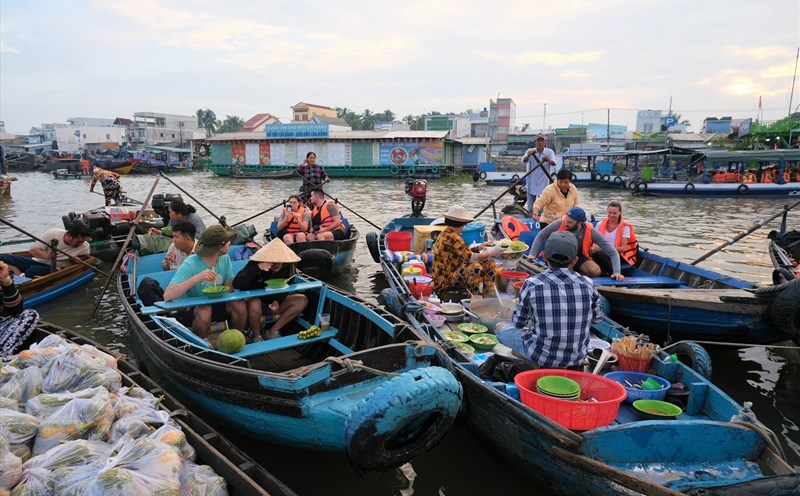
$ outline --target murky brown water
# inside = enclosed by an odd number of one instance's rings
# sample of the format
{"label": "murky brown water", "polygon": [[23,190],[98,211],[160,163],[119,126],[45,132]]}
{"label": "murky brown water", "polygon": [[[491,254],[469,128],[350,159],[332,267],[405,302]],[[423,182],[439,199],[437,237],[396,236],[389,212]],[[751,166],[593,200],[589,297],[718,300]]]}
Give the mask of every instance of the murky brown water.
{"label": "murky brown water", "polygon": [[[248,440],[236,438],[250,453],[302,495],[332,491],[366,495],[383,494],[441,494],[529,494],[532,486],[498,461],[463,427],[455,429],[434,451],[416,459],[410,467],[390,473],[359,475],[352,471],[342,456],[294,450],[282,447],[249,444]],[[618,189],[581,188],[581,202],[585,209],[603,217],[608,200],[621,200],[625,217],[635,225],[640,244],[659,254],[685,261],[693,260],[779,210],[787,199],[726,198],[722,199],[637,197]],[[778,434],[793,466],[800,467],[800,382],[800,353],[778,354],[761,347],[746,349],[711,348],[716,383],[737,401],[753,401],[758,418]],[[12,198],[0,200],[0,215],[34,234],[62,225],[61,216],[71,211],[80,212],[102,205],[102,197],[88,192],[89,181],[58,181],[43,172],[17,173],[18,181],[12,184]],[[247,180],[218,178],[206,172],[170,177],[216,214],[225,216],[231,224],[262,211],[297,191],[299,180]],[[100,277],[85,288],[39,309],[44,319],[71,328],[120,351],[131,353],[131,336],[112,282],[94,320],[86,320],[105,281]],[[363,234],[378,230],[356,214],[379,226],[410,211],[410,198],[404,195],[402,181],[367,179],[335,180],[326,190],[340,200],[350,220]],[[770,284],[772,268],[766,251],[768,230],[778,227],[778,220],[718,253],[699,265],[757,283]],[[479,186],[469,179],[430,181],[425,214],[438,217],[451,203],[459,203],[476,213],[502,192],[502,188]],[[373,262],[364,241],[360,243],[352,269],[331,283],[374,301],[386,284],[378,265]],[[156,176],[124,176],[121,184],[130,197],[144,200]],[[489,477],[472,478],[467,468],[479,459]],[[159,180],[155,193],[179,193],[166,179]],[[274,212],[253,220],[258,232],[265,230]],[[0,226],[0,241],[22,237],[5,226]],[[214,219],[184,194],[184,201],[195,206],[208,225]],[[800,228],[800,210],[790,213],[790,226]],[[307,477],[308,470],[297,470],[297,464],[312,470],[315,477]],[[490,225],[491,209],[480,220]]]}

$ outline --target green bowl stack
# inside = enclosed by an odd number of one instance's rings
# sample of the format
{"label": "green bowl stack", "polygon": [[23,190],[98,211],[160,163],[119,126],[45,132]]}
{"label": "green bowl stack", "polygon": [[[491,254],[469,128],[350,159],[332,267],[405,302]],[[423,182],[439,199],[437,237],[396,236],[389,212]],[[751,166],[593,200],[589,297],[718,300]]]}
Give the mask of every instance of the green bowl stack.
{"label": "green bowl stack", "polygon": [[580,397],[581,388],[579,383],[566,377],[552,375],[540,377],[537,381],[536,388],[538,393],[544,395],[569,401],[578,401]]}

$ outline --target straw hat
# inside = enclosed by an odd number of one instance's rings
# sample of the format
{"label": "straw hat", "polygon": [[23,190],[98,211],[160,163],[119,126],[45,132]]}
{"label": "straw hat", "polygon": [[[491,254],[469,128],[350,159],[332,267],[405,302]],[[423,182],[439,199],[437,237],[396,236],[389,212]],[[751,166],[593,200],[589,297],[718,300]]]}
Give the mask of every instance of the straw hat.
{"label": "straw hat", "polygon": [[443,214],[443,218],[458,222],[470,223],[473,219],[464,207],[459,205],[453,205],[449,207],[447,212]]}
{"label": "straw hat", "polygon": [[281,239],[276,238],[260,249],[250,257],[251,261],[259,262],[282,263],[297,263],[302,259],[284,243]]}

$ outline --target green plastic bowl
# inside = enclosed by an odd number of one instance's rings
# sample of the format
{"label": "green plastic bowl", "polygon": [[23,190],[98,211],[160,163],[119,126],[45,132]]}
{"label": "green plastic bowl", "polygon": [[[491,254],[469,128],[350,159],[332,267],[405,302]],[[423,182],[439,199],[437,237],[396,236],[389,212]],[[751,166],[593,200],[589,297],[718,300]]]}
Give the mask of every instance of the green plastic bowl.
{"label": "green plastic bowl", "polygon": [[468,336],[460,332],[456,331],[444,331],[442,334],[445,338],[451,341],[464,343],[470,340],[469,339]]}
{"label": "green plastic bowl", "polygon": [[536,384],[537,389],[546,394],[557,396],[571,397],[580,393],[580,384],[572,379],[566,377],[554,375],[540,377],[537,381]]}
{"label": "green plastic bowl", "polygon": [[464,342],[460,342],[454,341],[453,344],[457,347],[463,352],[470,353],[474,353],[476,349],[472,346]]}
{"label": "green plastic bowl", "polygon": [[637,410],[637,414],[643,419],[650,420],[672,420],[682,413],[682,409],[675,405],[664,401],[640,399],[633,402],[633,407]]}
{"label": "green plastic bowl", "polygon": [[[472,346],[477,350],[484,351],[488,351],[494,348],[498,343],[498,339],[494,334],[486,333],[482,333],[478,334],[474,334],[469,337],[469,341],[471,346]],[[486,340],[492,341],[490,343],[482,342]]]}
{"label": "green plastic bowl", "polygon": [[276,278],[274,279],[270,279],[265,281],[265,285],[270,289],[280,289],[288,287],[288,279],[284,278]]}
{"label": "green plastic bowl", "polygon": [[173,232],[173,228],[171,227],[166,227],[166,226],[161,228],[161,232],[166,235],[171,235]]}
{"label": "green plastic bowl", "polygon": [[460,331],[466,334],[474,334],[487,333],[488,329],[486,326],[480,324],[474,323],[462,323],[457,326]]}
{"label": "green plastic bowl", "polygon": [[202,289],[203,295],[209,298],[217,298],[221,297],[227,293],[231,289],[227,286],[218,286],[214,287],[209,287]]}

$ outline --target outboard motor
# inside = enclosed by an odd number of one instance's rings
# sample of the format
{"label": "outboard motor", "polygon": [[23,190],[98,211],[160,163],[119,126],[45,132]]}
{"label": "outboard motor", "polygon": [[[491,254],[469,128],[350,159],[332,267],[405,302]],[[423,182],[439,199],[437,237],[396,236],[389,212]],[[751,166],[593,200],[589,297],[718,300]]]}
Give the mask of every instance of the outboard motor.
{"label": "outboard motor", "polygon": [[405,185],[405,193],[412,197],[412,212],[411,217],[421,217],[425,205],[427,189],[427,181],[419,179],[407,179]]}
{"label": "outboard motor", "polygon": [[169,193],[165,194],[154,194],[151,203],[153,210],[161,216],[165,225],[167,225],[170,220],[168,208],[169,204],[174,200],[183,200],[181,194],[172,194]]}

